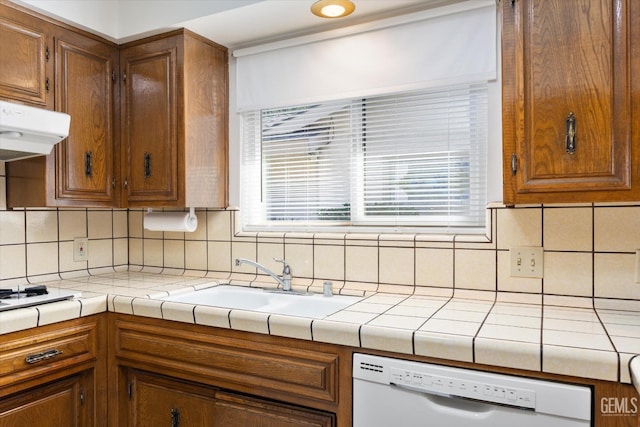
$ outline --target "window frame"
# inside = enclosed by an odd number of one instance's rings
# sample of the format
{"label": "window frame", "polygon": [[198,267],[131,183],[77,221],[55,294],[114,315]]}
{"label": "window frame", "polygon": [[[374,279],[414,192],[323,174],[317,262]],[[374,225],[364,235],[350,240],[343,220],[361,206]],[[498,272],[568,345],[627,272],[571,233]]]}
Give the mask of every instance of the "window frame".
{"label": "window frame", "polygon": [[[483,207],[482,207],[485,224],[463,225],[450,221],[446,221],[436,224],[432,221],[417,221],[413,218],[402,219],[395,216],[388,218],[380,215],[373,220],[362,220],[362,213],[364,209],[363,175],[362,170],[364,163],[358,158],[360,154],[351,157],[352,166],[357,171],[355,183],[351,184],[351,196],[355,193],[357,202],[353,203],[354,197],[350,198],[351,221],[302,221],[276,221],[259,223],[247,221],[247,217],[243,215],[242,221],[243,231],[286,231],[331,232],[393,233],[410,233],[455,234],[459,233],[470,234],[485,234],[489,224],[486,223],[486,207],[489,182],[488,175],[489,137],[490,129],[493,125],[488,111],[491,104],[491,82],[480,82],[466,83],[469,87],[479,84],[484,85],[485,109],[486,119],[484,131],[485,143],[481,161],[485,163],[484,176]],[[261,111],[245,112],[241,117],[243,133],[241,139],[242,152],[246,149],[245,114],[257,114],[261,116]],[[241,194],[245,193],[245,181],[241,178]],[[264,197],[263,179],[261,175],[261,197]],[[242,161],[241,175],[246,167]],[[262,120],[256,120],[256,125],[261,126]],[[264,161],[260,161],[260,167],[264,168]],[[358,148],[362,148],[362,142],[358,142]],[[480,214],[475,214],[479,221]],[[354,133],[363,133],[361,130]],[[465,84],[451,86],[464,86]],[[260,145],[262,151],[262,139]],[[306,106],[297,106],[303,108]]]}

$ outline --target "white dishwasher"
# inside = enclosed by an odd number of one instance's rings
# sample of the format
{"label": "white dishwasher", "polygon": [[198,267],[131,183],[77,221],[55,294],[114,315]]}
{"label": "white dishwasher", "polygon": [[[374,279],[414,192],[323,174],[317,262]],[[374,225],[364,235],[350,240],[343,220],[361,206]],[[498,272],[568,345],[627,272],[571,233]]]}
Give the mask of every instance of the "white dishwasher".
{"label": "white dishwasher", "polygon": [[566,427],[591,426],[592,412],[592,391],[590,387],[484,372],[361,354],[356,353],[353,360],[353,427],[360,427],[508,427]]}

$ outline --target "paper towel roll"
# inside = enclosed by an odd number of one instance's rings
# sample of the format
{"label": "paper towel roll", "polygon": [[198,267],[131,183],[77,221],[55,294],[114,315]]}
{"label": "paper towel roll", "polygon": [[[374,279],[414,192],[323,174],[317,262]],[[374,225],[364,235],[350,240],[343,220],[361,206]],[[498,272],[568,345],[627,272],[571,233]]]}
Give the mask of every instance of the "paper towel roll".
{"label": "paper towel roll", "polygon": [[145,229],[152,231],[192,232],[196,230],[198,223],[197,218],[198,217],[187,212],[149,212],[144,217],[143,223]]}

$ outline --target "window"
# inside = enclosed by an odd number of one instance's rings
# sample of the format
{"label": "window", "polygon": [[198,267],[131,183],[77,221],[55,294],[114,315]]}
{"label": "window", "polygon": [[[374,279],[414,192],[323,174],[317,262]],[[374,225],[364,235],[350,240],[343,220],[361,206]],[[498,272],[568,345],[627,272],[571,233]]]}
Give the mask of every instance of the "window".
{"label": "window", "polygon": [[487,130],[488,124],[487,82],[442,87],[401,93],[247,112],[243,113],[242,202],[243,221],[247,229],[294,229],[315,230],[336,227],[364,228],[389,226],[398,227],[450,229],[485,227]]}

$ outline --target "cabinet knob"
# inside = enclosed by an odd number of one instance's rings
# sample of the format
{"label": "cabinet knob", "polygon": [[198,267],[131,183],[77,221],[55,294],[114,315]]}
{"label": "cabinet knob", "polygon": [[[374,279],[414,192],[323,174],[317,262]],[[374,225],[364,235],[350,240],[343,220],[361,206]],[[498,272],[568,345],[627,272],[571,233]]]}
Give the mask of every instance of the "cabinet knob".
{"label": "cabinet knob", "polygon": [[144,177],[145,179],[150,177],[151,175],[151,154],[146,152],[144,154]]}
{"label": "cabinet knob", "polygon": [[171,427],[179,427],[180,425],[180,410],[177,408],[172,408],[171,411]]}
{"label": "cabinet knob", "polygon": [[89,151],[85,153],[85,175],[90,178],[92,177],[92,151]]}
{"label": "cabinet knob", "polygon": [[566,152],[569,154],[574,154],[576,149],[576,118],[573,112],[570,112],[566,120],[566,139],[565,143],[566,147]]}

